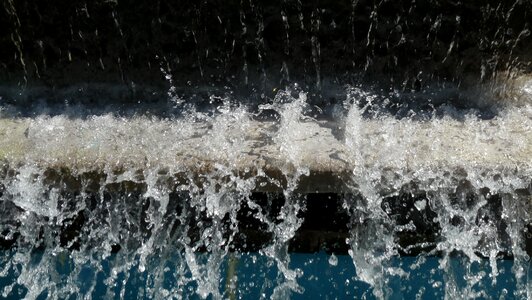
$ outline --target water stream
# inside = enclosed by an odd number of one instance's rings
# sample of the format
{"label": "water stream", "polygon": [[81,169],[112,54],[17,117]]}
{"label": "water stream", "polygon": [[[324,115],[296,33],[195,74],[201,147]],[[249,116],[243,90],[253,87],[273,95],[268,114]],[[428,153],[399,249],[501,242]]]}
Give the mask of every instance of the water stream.
{"label": "water stream", "polygon": [[36,2],[6,0],[0,10],[0,72],[0,299],[499,299],[532,299],[532,95],[529,17],[532,7],[527,1],[488,1],[484,5],[449,1],[325,1],[321,4],[284,0],[274,6],[254,0],[184,3],[179,8],[167,1],[131,4],[126,1],[76,1],[44,7]]}

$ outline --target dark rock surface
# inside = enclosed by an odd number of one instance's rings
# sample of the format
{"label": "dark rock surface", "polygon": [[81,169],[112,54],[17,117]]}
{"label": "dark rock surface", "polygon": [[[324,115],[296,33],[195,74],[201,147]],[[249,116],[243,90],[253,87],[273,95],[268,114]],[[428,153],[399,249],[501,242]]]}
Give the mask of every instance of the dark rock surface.
{"label": "dark rock surface", "polygon": [[[140,85],[167,88],[170,82],[178,87],[197,86],[225,86],[256,91],[267,90],[297,81],[319,90],[326,81],[349,82],[355,80],[374,80],[397,87],[419,89],[429,82],[454,82],[487,80],[498,71],[514,69],[531,72],[532,41],[529,21],[532,15],[532,1],[471,0],[467,1],[433,0],[418,1],[406,0],[301,1],[297,0],[258,1],[246,0],[164,1],[98,0],[93,1],[71,0],[40,1],[34,0],[5,0],[0,8],[0,81],[3,85],[44,86],[53,90],[80,83],[90,82],[124,84],[133,90]],[[165,80],[165,73],[173,77]]]}

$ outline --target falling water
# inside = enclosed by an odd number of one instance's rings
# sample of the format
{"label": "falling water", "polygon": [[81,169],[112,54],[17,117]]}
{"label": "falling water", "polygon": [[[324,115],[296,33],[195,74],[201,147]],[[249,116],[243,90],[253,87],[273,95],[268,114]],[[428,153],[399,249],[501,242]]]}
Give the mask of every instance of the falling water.
{"label": "falling water", "polygon": [[[431,289],[448,297],[476,298],[488,295],[485,289],[511,277],[516,298],[530,294],[529,255],[523,247],[530,215],[531,142],[527,134],[532,126],[532,108],[529,104],[510,106],[488,121],[480,119],[474,111],[462,112],[452,111],[440,117],[436,112],[419,122],[410,117],[401,119],[382,112],[370,112],[379,96],[355,87],[347,87],[344,116],[334,121],[321,121],[309,116],[305,92],[292,89],[279,91],[271,104],[262,106],[259,115],[271,111],[272,121],[257,121],[257,114],[226,98],[213,114],[191,111],[179,118],[96,116],[76,120],[65,116],[3,119],[2,224],[3,244],[13,244],[3,254],[4,296],[63,298],[68,295],[96,295],[153,297],[157,298],[198,296],[220,298],[236,294],[245,298],[246,290],[240,290],[239,264],[257,264],[256,268],[276,268],[279,275],[263,279],[247,291],[263,290],[263,297],[286,298],[292,293],[306,292],[300,282],[305,275],[301,268],[293,268],[288,245],[302,224],[306,201],[300,179],[321,168],[343,168],[348,174],[342,194],[343,207],[350,217],[347,244],[356,272],[349,280],[368,283],[376,298],[392,298],[401,291],[392,290],[395,278],[407,280],[438,256],[438,264],[425,279]],[[421,252],[411,265],[395,265],[401,253]],[[269,242],[256,244],[251,232],[250,225]],[[501,255],[513,256],[512,268],[501,265]],[[331,135],[331,127],[341,128],[339,136]],[[265,199],[257,196],[257,190],[268,191]],[[223,274],[235,263],[231,278]],[[279,175],[272,174],[274,167],[280,171]]]}
{"label": "falling water", "polygon": [[53,8],[6,0],[0,22],[7,32],[0,60],[0,296],[9,299],[319,299],[335,298],[392,299],[531,299],[532,293],[532,79],[530,75],[529,24],[524,22],[532,6],[518,1],[480,6],[432,1],[433,9],[415,1],[334,1],[321,5],[285,0],[278,7],[251,0],[240,0],[219,6],[212,2],[173,4],[165,1],[128,7],[125,1],[63,3],[67,18]]}

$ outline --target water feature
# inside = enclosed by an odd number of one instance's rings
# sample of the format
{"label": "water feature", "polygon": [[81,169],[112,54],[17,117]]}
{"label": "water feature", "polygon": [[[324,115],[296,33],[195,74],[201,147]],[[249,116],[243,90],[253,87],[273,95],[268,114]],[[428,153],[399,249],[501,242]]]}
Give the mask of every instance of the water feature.
{"label": "water feature", "polygon": [[[529,299],[532,295],[532,80],[530,76],[529,31],[525,20],[532,7],[520,2],[477,5],[432,1],[433,9],[415,1],[392,1],[312,4],[286,0],[276,6],[250,1],[233,1],[222,7],[210,2],[175,7],[165,1],[128,7],[126,1],[63,3],[69,18],[59,18],[56,9],[7,0],[3,5],[7,32],[0,97],[0,291],[2,298],[53,299],[325,299],[329,298],[402,299]],[[421,52],[432,60],[418,64],[413,57]],[[59,28],[55,34],[31,24]],[[42,42],[35,49],[29,46],[34,37]],[[473,12],[481,17],[472,21],[466,15]],[[476,46],[467,38],[480,40]]]}

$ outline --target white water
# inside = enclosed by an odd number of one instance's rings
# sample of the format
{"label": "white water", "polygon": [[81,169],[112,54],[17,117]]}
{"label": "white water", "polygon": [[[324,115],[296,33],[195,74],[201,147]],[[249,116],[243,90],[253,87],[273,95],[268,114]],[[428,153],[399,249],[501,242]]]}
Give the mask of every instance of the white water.
{"label": "white water", "polygon": [[[231,298],[238,293],[238,272],[225,279],[223,272],[226,260],[235,261],[231,245],[247,224],[239,224],[238,213],[243,204],[251,208],[252,217],[263,224],[263,231],[271,234],[271,240],[258,251],[267,258],[267,267],[278,271],[276,277],[255,283],[265,291],[261,298],[285,299],[306,290],[298,283],[304,275],[302,270],[292,268],[287,246],[302,224],[301,212],[306,209],[304,192],[313,188],[298,186],[312,171],[345,174],[344,207],[351,218],[348,247],[359,280],[370,284],[376,298],[394,298],[393,282],[396,278],[407,279],[428,255],[440,255],[439,268],[444,274],[443,290],[446,299],[504,298],[504,290],[497,295],[484,295],[479,281],[487,277],[495,284],[499,275],[497,262],[501,253],[513,254],[516,288],[512,297],[523,299],[532,297],[529,275],[529,258],[523,247],[523,229],[532,222],[532,105],[527,100],[502,107],[494,118],[486,120],[479,118],[476,111],[460,111],[452,107],[443,108],[444,116],[418,120],[414,117],[400,118],[385,113],[369,115],[375,95],[359,88],[347,87],[344,106],[333,121],[316,120],[307,113],[306,93],[281,89],[271,104],[261,106],[262,110],[273,110],[278,117],[269,121],[256,121],[256,114],[227,98],[213,113],[187,112],[183,117],[166,119],[141,115],[129,118],[106,115],[72,118],[62,115],[15,119],[7,116],[0,120],[0,155],[4,162],[2,177],[2,229],[19,233],[16,251],[3,254],[1,276],[14,272],[15,282],[3,288],[2,296],[21,286],[28,290],[25,298],[32,299],[44,294],[50,299],[61,299],[73,294],[75,298],[90,298],[103,289],[107,297],[125,297],[135,276],[144,278],[138,294],[148,299],[188,298],[195,294],[201,298]],[[402,232],[417,232],[414,223],[398,224],[393,211],[382,201],[405,193],[426,196],[412,208],[422,212],[429,208],[438,215],[433,222],[442,228],[431,250],[420,255],[416,263],[409,268],[399,268],[391,263],[402,249],[395,236]],[[252,197],[252,192],[259,189],[280,190],[285,200],[278,215],[273,215]],[[471,267],[462,278],[456,278],[452,258],[458,252],[470,266],[483,260],[478,255],[488,256],[491,272],[478,274]],[[80,214],[86,218],[81,230],[63,246],[60,236],[63,224],[71,224]],[[98,284],[98,274],[107,274],[103,287]],[[79,250],[67,250],[79,238]],[[498,201],[502,208],[490,210],[491,204]],[[120,245],[120,252],[110,255],[114,245]],[[524,88],[519,99],[531,96]],[[49,170],[63,170],[58,176]],[[97,270],[86,276],[88,269]]]}

